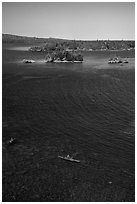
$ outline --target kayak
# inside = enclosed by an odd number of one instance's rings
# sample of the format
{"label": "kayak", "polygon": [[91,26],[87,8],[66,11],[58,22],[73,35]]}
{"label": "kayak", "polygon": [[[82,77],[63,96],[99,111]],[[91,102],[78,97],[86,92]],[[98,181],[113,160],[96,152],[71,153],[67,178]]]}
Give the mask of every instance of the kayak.
{"label": "kayak", "polygon": [[62,157],[64,156],[58,156],[59,158],[67,161],[75,162],[80,163],[80,160],[73,159],[73,158],[68,155],[69,156]]}

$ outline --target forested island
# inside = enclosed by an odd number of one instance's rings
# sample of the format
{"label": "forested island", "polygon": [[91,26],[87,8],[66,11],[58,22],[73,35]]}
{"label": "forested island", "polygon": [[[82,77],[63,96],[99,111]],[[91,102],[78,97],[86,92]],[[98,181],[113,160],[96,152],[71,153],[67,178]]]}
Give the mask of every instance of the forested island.
{"label": "forested island", "polygon": [[55,53],[55,51],[51,53],[48,53],[45,58],[46,60],[46,62],[81,62],[83,61],[83,57],[79,52],[79,54],[74,52],[70,52],[63,50],[65,51],[56,51]]}

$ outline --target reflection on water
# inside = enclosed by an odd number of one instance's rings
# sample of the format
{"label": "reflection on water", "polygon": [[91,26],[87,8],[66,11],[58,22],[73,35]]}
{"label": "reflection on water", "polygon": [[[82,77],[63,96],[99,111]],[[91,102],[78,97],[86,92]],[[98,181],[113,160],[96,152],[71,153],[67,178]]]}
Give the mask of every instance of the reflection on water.
{"label": "reflection on water", "polygon": [[29,47],[27,46],[23,46],[19,47],[10,47],[6,49],[10,50],[23,51],[28,51],[30,49],[30,45]]}

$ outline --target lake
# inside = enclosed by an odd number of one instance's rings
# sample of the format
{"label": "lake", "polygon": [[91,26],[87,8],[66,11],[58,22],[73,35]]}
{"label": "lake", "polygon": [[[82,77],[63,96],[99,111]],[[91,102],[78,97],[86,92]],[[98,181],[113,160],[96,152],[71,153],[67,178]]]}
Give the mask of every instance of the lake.
{"label": "lake", "polygon": [[[3,105],[2,110],[3,122],[3,201],[10,202],[31,202],[35,201],[50,202],[113,202],[134,202],[135,198],[134,174],[135,168],[135,128],[134,124],[135,120],[135,60],[134,51],[101,51],[87,52],[83,53],[84,57],[84,63],[43,63],[45,55],[44,53],[29,52],[26,50],[15,49],[15,47],[8,49],[3,46],[2,81],[2,95]],[[129,64],[108,64],[108,59],[113,56],[117,56],[123,58],[128,58]],[[71,162],[64,161],[58,158],[59,155],[64,156],[68,154],[81,161],[79,164]],[[22,59],[34,59],[36,62],[32,64],[26,64],[22,63]],[[8,142],[11,137],[16,138],[15,144],[9,146]]]}

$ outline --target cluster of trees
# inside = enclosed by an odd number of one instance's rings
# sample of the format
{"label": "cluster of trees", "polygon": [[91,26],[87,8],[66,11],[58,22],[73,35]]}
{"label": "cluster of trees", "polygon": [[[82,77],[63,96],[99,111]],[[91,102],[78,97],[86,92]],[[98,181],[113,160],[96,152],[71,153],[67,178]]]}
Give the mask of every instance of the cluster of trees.
{"label": "cluster of trees", "polygon": [[42,51],[46,52],[55,51],[62,51],[67,49],[70,50],[77,50],[78,46],[76,43],[76,41],[60,41],[60,43],[57,39],[57,41],[51,41],[47,42],[40,46],[34,46],[30,48],[30,51]]}
{"label": "cluster of trees", "polygon": [[76,52],[62,51],[55,51],[57,52],[48,53],[46,56],[46,60],[51,61],[49,62],[54,62],[55,60],[58,61],[71,61],[69,62],[77,61],[81,61],[82,63],[83,59],[83,56],[80,54],[74,53]]}
{"label": "cluster of trees", "polygon": [[57,42],[48,42],[41,46],[36,46],[31,48],[30,50],[33,51],[42,51],[46,52],[55,51],[72,50],[78,51],[99,50],[126,50],[130,49],[135,48],[135,42],[133,41],[105,41],[101,40],[103,41],[75,41]]}

